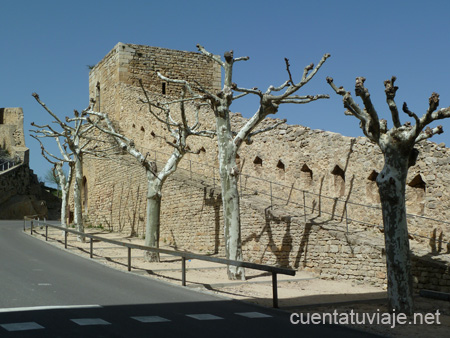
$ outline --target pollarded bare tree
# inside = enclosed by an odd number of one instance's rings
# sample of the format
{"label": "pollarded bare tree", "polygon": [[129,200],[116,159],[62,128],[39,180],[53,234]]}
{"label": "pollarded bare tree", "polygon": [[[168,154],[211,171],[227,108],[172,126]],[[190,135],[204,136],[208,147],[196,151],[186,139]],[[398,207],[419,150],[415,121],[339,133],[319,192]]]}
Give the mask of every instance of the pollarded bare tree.
{"label": "pollarded bare tree", "polygon": [[[60,148],[61,154],[66,151],[61,148],[59,141],[59,137],[64,140],[64,145],[70,149],[70,153],[72,157],[69,161],[73,164],[74,176],[73,188],[74,206],[74,221],[77,231],[84,232],[84,228],[82,216],[82,209],[81,192],[83,173],[82,163],[83,155],[88,152],[87,147],[91,140],[87,135],[94,126],[84,124],[83,121],[78,119],[79,113],[74,110],[75,119],[66,118],[67,123],[58,118],[40,99],[38,94],[34,93],[32,95],[36,100],[55,120],[53,123],[59,126],[62,130],[58,131],[49,125],[38,125],[33,122],[32,125],[39,129],[31,131],[42,137],[50,137],[56,139]],[[78,236],[78,240],[84,241],[84,236]],[[73,122],[73,126],[68,124]]]}
{"label": "pollarded bare tree", "polygon": [[[89,117],[85,118],[85,120],[106,134],[112,136],[122,150],[126,151],[135,158],[144,167],[146,171],[148,191],[147,192],[146,225],[145,246],[159,248],[160,226],[160,215],[163,184],[170,175],[175,172],[180,161],[186,153],[200,153],[191,151],[186,143],[189,136],[193,136],[214,137],[215,131],[200,130],[200,125],[198,117],[200,105],[195,103],[195,121],[190,125],[187,117],[185,103],[186,102],[197,100],[197,97],[186,97],[186,87],[182,88],[181,98],[165,103],[152,102],[149,97],[141,82],[140,83],[146,99],[140,102],[148,105],[149,112],[161,123],[167,128],[174,140],[173,142],[165,140],[173,149],[172,153],[163,168],[158,171],[156,163],[148,159],[148,153],[144,155],[135,147],[135,142],[131,139],[117,131],[113,123],[110,119],[107,113],[97,112],[91,109],[84,112],[91,116],[97,117],[97,119]],[[159,254],[155,253],[147,252],[145,257],[149,261],[159,261]],[[171,107],[178,102],[180,107],[178,119],[176,113],[172,112]]]}
{"label": "pollarded bare tree", "polygon": [[403,103],[403,112],[415,120],[415,126],[408,122],[401,125],[398,109],[394,99],[398,88],[394,83],[397,78],[393,77],[384,82],[387,103],[391,112],[393,127],[388,129],[386,120],[380,119],[371,101],[368,89],[364,87],[365,77],[356,77],[355,94],[362,99],[365,109],[361,109],[349,93],[342,87],[338,88],[330,77],[326,79],[335,92],[343,97],[344,106],[347,110],[345,114],[354,116],[360,120],[360,127],[367,138],[378,145],[384,156],[384,166],[376,180],[378,186],[382,208],[386,253],[388,288],[388,297],[390,308],[411,315],[413,311],[413,293],[409,243],[406,214],[405,199],[405,190],[408,168],[415,164],[419,151],[414,148],[415,144],[443,132],[442,125],[434,128],[426,127],[433,121],[450,117],[450,107],[436,110],[439,104],[439,95],[435,93],[431,95],[427,112],[420,118],[408,108],[407,104]]}
{"label": "pollarded bare tree", "polygon": [[[69,197],[70,184],[72,180],[74,161],[71,153],[67,152],[67,148],[61,144],[60,137],[55,135],[54,138],[57,144],[61,154],[61,156],[54,155],[46,150],[39,137],[50,137],[49,130],[45,131],[43,130],[44,126],[38,126],[32,122],[32,125],[42,129],[38,130],[29,130],[37,135],[30,135],[40,142],[42,155],[49,163],[53,164],[52,173],[61,189],[61,226],[67,227],[67,213]],[[67,163],[69,168],[66,176],[63,169],[64,163]]]}
{"label": "pollarded bare tree", "polygon": [[[302,104],[324,98],[329,98],[329,95],[302,96],[294,95],[297,91],[310,81],[330,55],[326,53],[315,68],[313,63],[305,67],[300,81],[296,84],[292,78],[288,59],[285,59],[288,76],[288,80],[278,87],[270,86],[264,93],[256,88],[251,89],[239,88],[232,80],[234,62],[247,61],[250,57],[242,57],[234,58],[233,51],[225,52],[223,61],[220,57],[206,51],[203,46],[197,45],[198,50],[203,54],[220,65],[224,72],[223,89],[218,93],[212,93],[201,86],[198,82],[189,84],[185,81],[170,79],[159,74],[160,78],[170,82],[183,83],[201,93],[200,98],[209,103],[215,117],[219,154],[219,169],[221,181],[224,221],[224,230],[226,253],[227,259],[238,260],[243,260],[241,244],[241,228],[238,187],[239,172],[236,162],[236,155],[243,142],[251,143],[251,136],[273,129],[281,123],[274,124],[270,127],[259,130],[254,129],[270,114],[277,114],[280,105],[285,103]],[[230,107],[234,101],[248,94],[256,95],[259,99],[260,104],[255,113],[239,131],[232,130],[231,123]],[[228,278],[233,279],[246,279],[243,267],[228,266]],[[278,96],[274,92],[282,92]],[[234,92],[240,93],[235,97]]]}

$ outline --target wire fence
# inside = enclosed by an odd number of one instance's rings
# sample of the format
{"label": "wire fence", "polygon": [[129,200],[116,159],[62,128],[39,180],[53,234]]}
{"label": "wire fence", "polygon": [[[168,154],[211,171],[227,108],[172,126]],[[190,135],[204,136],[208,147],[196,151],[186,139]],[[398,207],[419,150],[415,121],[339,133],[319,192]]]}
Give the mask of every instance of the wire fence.
{"label": "wire fence", "polygon": [[[319,192],[315,192],[295,187],[295,182],[290,185],[247,174],[241,172],[238,189],[241,199],[250,198],[254,196],[263,200],[268,207],[282,207],[287,209],[295,215],[302,216],[306,220],[308,215],[327,216],[331,220],[344,224],[347,232],[351,231],[351,224],[357,223],[367,227],[382,229],[382,209],[380,203],[375,203],[371,205],[365,204],[351,200],[347,197],[332,197]],[[184,158],[178,166],[177,171],[193,180],[199,181],[203,184],[216,188],[220,187],[220,180],[219,171],[217,167],[202,162]],[[450,222],[416,214],[407,213],[407,217],[410,224],[420,226],[425,221],[439,225],[450,225]],[[149,155],[158,165],[164,165],[171,154],[152,149]],[[450,244],[442,238],[437,239],[410,230],[410,235],[427,240],[435,240],[441,243]]]}

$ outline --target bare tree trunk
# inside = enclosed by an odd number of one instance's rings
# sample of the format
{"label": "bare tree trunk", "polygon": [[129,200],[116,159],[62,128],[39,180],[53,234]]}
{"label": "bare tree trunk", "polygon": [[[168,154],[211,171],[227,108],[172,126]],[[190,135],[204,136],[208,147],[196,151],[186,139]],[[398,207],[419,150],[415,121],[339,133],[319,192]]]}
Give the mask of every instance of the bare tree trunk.
{"label": "bare tree trunk", "polygon": [[[160,221],[161,199],[161,191],[162,187],[158,178],[153,176],[153,173],[148,172],[148,186],[147,199],[146,222],[147,222],[146,227],[145,245],[150,247],[159,248]],[[151,252],[147,251],[145,255],[145,260],[152,262],[159,262],[160,258],[159,253]]]}
{"label": "bare tree trunk", "polygon": [[[62,163],[58,163],[55,167],[58,176],[59,184],[59,185],[61,189],[61,213],[60,211],[61,225],[63,227],[67,227],[67,221],[66,223],[67,215],[68,198],[69,186],[70,186],[67,181],[62,168]],[[64,232],[63,230],[63,234],[64,236]]]}
{"label": "bare tree trunk", "polygon": [[[84,232],[84,228],[82,216],[81,190],[83,173],[82,162],[80,154],[75,154],[75,167],[74,194],[74,221],[77,231]],[[77,239],[82,242],[86,241],[84,236],[78,236]]]}
{"label": "bare tree trunk", "polygon": [[409,315],[413,313],[413,287],[411,269],[409,239],[407,225],[405,199],[405,189],[409,158],[410,149],[397,149],[390,147],[382,151],[384,152],[385,164],[377,179],[382,209],[384,228],[387,270],[388,294],[388,299],[390,308]]}
{"label": "bare tree trunk", "polygon": [[[217,131],[219,155],[219,167],[221,182],[222,199],[224,223],[224,231],[226,258],[233,260],[243,261],[241,240],[240,205],[238,189],[238,179],[239,175],[236,164],[236,150],[229,126],[229,119],[217,118]],[[229,265],[227,271],[228,277],[233,280],[238,279],[245,280],[245,268]]]}

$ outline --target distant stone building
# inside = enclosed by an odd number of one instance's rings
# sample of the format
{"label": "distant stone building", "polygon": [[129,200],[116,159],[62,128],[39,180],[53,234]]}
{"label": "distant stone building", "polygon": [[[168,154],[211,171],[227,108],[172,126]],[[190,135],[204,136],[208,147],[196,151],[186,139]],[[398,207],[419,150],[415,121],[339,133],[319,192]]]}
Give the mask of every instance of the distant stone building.
{"label": "distant stone building", "polygon": [[24,216],[37,215],[41,217],[49,217],[53,218],[57,217],[60,204],[58,199],[46,191],[37,178],[29,166],[29,149],[25,146],[25,142],[23,126],[23,113],[22,108],[0,108],[0,219],[23,219]]}
{"label": "distant stone building", "polygon": [[[243,251],[245,260],[314,270],[324,278],[349,279],[380,285],[386,282],[381,213],[375,180],[383,165],[383,157],[377,147],[365,138],[353,138],[297,125],[282,124],[272,131],[255,136],[252,144],[241,147],[238,159],[242,174],[240,181]],[[156,160],[158,166],[163,165],[171,150],[163,138],[170,137],[162,125],[149,114],[146,106],[138,101],[144,96],[138,82],[140,78],[154,100],[161,102],[178,97],[179,86],[159,80],[154,72],[159,71],[168,77],[200,82],[206,89],[216,92],[221,89],[221,73],[219,67],[201,54],[146,46],[118,43],[90,72],[89,95],[96,99],[97,109],[109,113],[120,131],[134,140],[137,148]],[[192,150],[200,150],[199,155],[186,155],[177,171],[164,185],[161,218],[161,242],[180,248],[206,253],[224,253],[220,185],[218,177],[217,140],[192,138],[187,142]],[[450,149],[428,141],[419,146],[420,154],[416,165],[410,169],[407,184],[407,207],[410,214],[409,220],[416,287],[426,287],[450,292],[450,280],[440,281],[449,274],[448,266],[435,260],[449,261],[450,193]],[[84,163],[84,209],[90,223],[139,235],[144,235],[146,182],[144,170],[129,155],[125,154],[114,160],[86,159]],[[200,113],[200,122],[205,129],[214,129],[214,114],[206,108]],[[237,127],[246,122],[240,114],[234,114],[232,124]],[[435,268],[433,280],[427,273],[430,266]],[[274,119],[262,122],[261,128],[271,125]]]}

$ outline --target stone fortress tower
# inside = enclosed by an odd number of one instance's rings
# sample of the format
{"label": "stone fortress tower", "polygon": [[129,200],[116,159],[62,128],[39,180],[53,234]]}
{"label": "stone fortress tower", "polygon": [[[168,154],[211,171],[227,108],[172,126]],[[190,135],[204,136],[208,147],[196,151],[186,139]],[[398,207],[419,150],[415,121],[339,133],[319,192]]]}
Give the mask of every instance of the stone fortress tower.
{"label": "stone fortress tower", "polygon": [[23,112],[22,108],[0,108],[0,219],[21,219],[25,216],[37,215],[42,218],[56,217],[60,204],[57,198],[48,193],[38,181],[37,177],[29,167],[29,150],[25,144],[23,124]]}
{"label": "stone fortress tower", "polygon": [[[378,148],[363,137],[353,138],[330,132],[310,129],[304,126],[283,124],[272,131],[255,136],[251,145],[243,145],[237,159],[242,173],[240,183],[243,252],[245,260],[312,270],[323,278],[350,279],[382,286],[386,282],[381,213],[375,180],[383,165],[383,158]],[[178,97],[179,89],[175,84],[162,82],[156,75],[156,71],[173,78],[199,81],[207,89],[218,92],[221,87],[220,67],[198,53],[119,43],[90,71],[89,84],[90,96],[96,99],[96,109],[108,113],[121,132],[134,140],[137,148],[162,166],[172,150],[163,139],[169,136],[160,123],[153,118],[138,100],[144,96],[139,84],[140,78],[152,99],[162,102]],[[192,138],[187,142],[192,150],[200,150],[199,155],[186,155],[177,171],[164,185],[161,218],[161,243],[177,248],[211,254],[224,252],[221,213],[221,202],[216,139]],[[407,202],[415,281],[415,286],[450,291],[449,267],[450,213],[450,150],[443,145],[427,141],[420,145],[420,154],[415,166],[410,168],[407,183]],[[112,160],[86,159],[84,165],[84,211],[90,223],[140,236],[144,234],[146,181],[144,170],[129,155],[123,154]],[[200,115],[200,122],[205,129],[214,129],[213,113],[205,108]],[[240,114],[234,114],[232,124],[237,127],[246,121]],[[260,126],[273,124],[273,119]]]}

